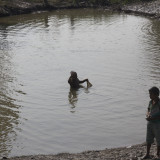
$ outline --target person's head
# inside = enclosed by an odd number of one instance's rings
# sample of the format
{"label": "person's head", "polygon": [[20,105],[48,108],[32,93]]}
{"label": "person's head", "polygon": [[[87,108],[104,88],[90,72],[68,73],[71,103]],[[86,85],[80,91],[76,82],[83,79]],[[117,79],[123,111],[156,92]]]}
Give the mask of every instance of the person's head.
{"label": "person's head", "polygon": [[74,71],[69,72],[71,73],[71,77],[73,78],[77,78],[77,73]]}
{"label": "person's head", "polygon": [[149,89],[149,93],[151,100],[157,99],[159,96],[159,89],[157,87],[153,87]]}

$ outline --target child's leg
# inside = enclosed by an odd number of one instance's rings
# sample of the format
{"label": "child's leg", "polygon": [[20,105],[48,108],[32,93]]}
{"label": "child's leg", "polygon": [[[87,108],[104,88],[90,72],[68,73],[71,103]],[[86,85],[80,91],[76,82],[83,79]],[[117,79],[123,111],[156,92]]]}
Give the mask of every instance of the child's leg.
{"label": "child's leg", "polygon": [[159,158],[160,154],[160,122],[156,122],[158,123],[155,123],[154,128],[155,136],[157,143],[157,155]]}
{"label": "child's leg", "polygon": [[154,135],[152,130],[153,126],[152,128],[152,123],[150,122],[148,122],[147,125],[146,141],[147,145],[146,150],[147,150],[146,155],[141,159],[148,159],[150,156],[150,151],[151,145],[154,141]]}
{"label": "child's leg", "polygon": [[147,144],[147,151],[146,155],[149,156],[150,154],[150,152],[151,144]]}
{"label": "child's leg", "polygon": [[160,156],[160,146],[157,146],[157,156]]}
{"label": "child's leg", "polygon": [[141,159],[148,159],[150,156],[150,152],[151,144],[147,144],[147,150],[146,155]]}

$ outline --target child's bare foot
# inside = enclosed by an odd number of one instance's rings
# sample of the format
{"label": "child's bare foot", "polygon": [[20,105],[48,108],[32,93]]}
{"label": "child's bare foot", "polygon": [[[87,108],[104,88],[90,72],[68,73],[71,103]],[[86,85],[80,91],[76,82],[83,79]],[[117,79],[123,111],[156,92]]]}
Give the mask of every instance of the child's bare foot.
{"label": "child's bare foot", "polygon": [[146,159],[150,159],[151,158],[149,154],[148,156],[147,154],[141,158],[143,159],[141,160]]}
{"label": "child's bare foot", "polygon": [[160,160],[160,155],[155,155],[155,157],[153,157],[157,160]]}

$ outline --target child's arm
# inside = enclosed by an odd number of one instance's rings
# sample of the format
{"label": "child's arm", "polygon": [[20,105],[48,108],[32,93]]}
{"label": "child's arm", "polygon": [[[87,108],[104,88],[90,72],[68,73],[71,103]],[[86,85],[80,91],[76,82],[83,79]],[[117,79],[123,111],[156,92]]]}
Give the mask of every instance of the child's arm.
{"label": "child's arm", "polygon": [[146,120],[150,121],[151,120],[156,120],[160,119],[160,112],[155,113],[157,114],[152,115],[151,116],[149,111],[148,114],[146,116]]}
{"label": "child's arm", "polygon": [[68,83],[71,84],[72,80],[71,76],[68,80]]}
{"label": "child's arm", "polygon": [[158,114],[155,114],[151,116],[150,117],[151,120],[156,120],[160,119],[160,113],[156,113]]}
{"label": "child's arm", "polygon": [[146,114],[146,120],[149,121],[151,120],[149,109],[148,110]]}
{"label": "child's arm", "polygon": [[147,117],[146,119],[147,121],[156,120],[160,120],[160,116],[155,116],[157,117]]}
{"label": "child's arm", "polygon": [[88,79],[84,79],[84,80],[78,82],[81,83],[88,82]]}

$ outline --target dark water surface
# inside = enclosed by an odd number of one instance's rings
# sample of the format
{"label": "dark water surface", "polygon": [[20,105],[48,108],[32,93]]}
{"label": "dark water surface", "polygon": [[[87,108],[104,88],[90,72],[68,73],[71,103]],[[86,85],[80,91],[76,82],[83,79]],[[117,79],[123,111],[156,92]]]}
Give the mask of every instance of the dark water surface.
{"label": "dark water surface", "polygon": [[[151,86],[155,85],[159,87],[160,73],[160,21],[138,16],[114,13],[104,10],[81,9],[79,10],[65,10],[10,17],[4,18],[0,18],[0,157],[5,156],[15,156],[35,154],[49,154],[63,152],[77,152],[88,150],[124,146],[145,142],[145,129],[146,127],[145,114],[149,99],[148,90]],[[78,71],[79,79],[88,78],[93,85],[91,88],[86,88],[86,84],[77,91],[71,90],[67,82],[71,70]]]}

